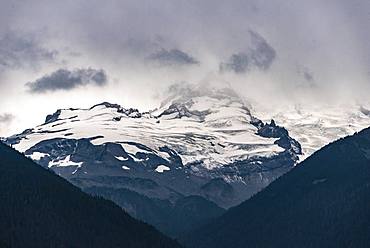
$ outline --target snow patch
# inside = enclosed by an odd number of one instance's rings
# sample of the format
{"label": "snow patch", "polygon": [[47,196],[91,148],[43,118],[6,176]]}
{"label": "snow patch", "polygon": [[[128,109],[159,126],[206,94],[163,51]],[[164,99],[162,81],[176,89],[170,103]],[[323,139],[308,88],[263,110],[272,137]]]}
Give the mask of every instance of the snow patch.
{"label": "snow patch", "polygon": [[33,160],[39,160],[45,157],[45,156],[49,156],[49,154],[37,152],[32,153],[31,155],[27,155],[27,157],[29,157]]}
{"label": "snow patch", "polygon": [[[139,159],[132,155],[129,156],[136,162],[142,162],[145,160],[143,159]],[[147,160],[147,159],[146,158],[146,160]]]}
{"label": "snow patch", "polygon": [[166,171],[170,171],[170,168],[164,165],[159,165],[155,170],[156,172],[161,173],[165,172]]}
{"label": "snow patch", "polygon": [[115,158],[121,161],[125,161],[129,159],[128,158],[119,156],[120,157],[115,156]]}
{"label": "snow patch", "polygon": [[135,145],[131,144],[124,143],[122,144],[121,145],[126,152],[131,154],[136,155],[136,153],[140,152],[143,153],[150,153],[149,151],[142,149],[141,149]]}
{"label": "snow patch", "polygon": [[54,160],[49,162],[48,166],[49,168],[54,166],[61,167],[75,166],[80,167],[84,163],[82,162],[77,162],[71,161],[70,157],[72,157],[69,155],[67,156],[66,156],[64,160],[60,160],[56,161]]}

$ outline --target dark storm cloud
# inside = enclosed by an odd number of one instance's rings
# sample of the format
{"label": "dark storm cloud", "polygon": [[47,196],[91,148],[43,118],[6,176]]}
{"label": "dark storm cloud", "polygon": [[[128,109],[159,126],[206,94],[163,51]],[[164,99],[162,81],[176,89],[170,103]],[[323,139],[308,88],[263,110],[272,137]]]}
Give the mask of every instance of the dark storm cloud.
{"label": "dark storm cloud", "polygon": [[272,46],[259,34],[253,31],[249,31],[251,39],[251,47],[245,52],[241,52],[232,54],[228,61],[220,64],[220,71],[232,71],[236,73],[244,73],[254,69],[264,70],[268,70],[274,61],[276,57],[276,52]]}
{"label": "dark storm cloud", "polygon": [[33,68],[38,67],[40,63],[45,62],[53,62],[56,58],[57,52],[43,48],[38,42],[32,35],[26,35],[16,34],[13,32],[7,32],[2,36],[0,36],[0,69],[18,69],[26,67],[30,67]]}
{"label": "dark storm cloud", "polygon": [[3,124],[8,124],[13,121],[14,117],[13,115],[8,113],[3,113],[5,114],[0,114],[0,125]]}
{"label": "dark storm cloud", "polygon": [[[368,100],[370,77],[369,73],[370,57],[369,0],[285,0],[281,1],[255,0],[155,0],[64,0],[32,0],[12,1],[0,0],[0,113],[9,111],[23,117],[26,123],[30,118],[20,114],[25,109],[16,106],[21,104],[41,112],[48,107],[37,103],[49,100],[49,93],[36,97],[24,91],[24,84],[59,68],[103,68],[108,71],[111,84],[103,88],[91,87],[88,94],[80,96],[78,91],[68,92],[68,96],[75,95],[74,100],[65,98],[50,99],[54,103],[79,106],[83,103],[90,103],[103,96],[116,97],[117,101],[140,108],[152,108],[154,100],[151,96],[162,91],[174,82],[226,82],[240,91],[249,100],[270,99],[265,103],[288,101],[292,103],[304,101],[316,104],[318,99],[327,102],[337,99],[346,102],[361,98]],[[94,82],[82,83],[82,79],[70,79],[68,71],[61,82],[56,73],[50,82],[44,78],[27,85],[29,92],[42,92],[74,88],[83,85],[102,85]],[[308,72],[297,73],[297,65],[309,68]],[[11,38],[5,36],[9,30],[15,30]],[[170,51],[177,48],[188,56]],[[149,55],[155,55],[156,60],[148,62]],[[35,70],[24,70],[34,65],[38,65]],[[220,73],[220,67],[227,71],[232,73]],[[164,62],[168,67],[155,66]],[[55,59],[54,50],[58,51],[56,64]],[[195,65],[193,60],[201,62]],[[15,106],[11,111],[8,106]]]}
{"label": "dark storm cloud", "polygon": [[158,63],[161,65],[169,66],[176,65],[190,65],[199,64],[199,61],[198,61],[193,57],[186,53],[180,50],[176,49],[166,50],[167,49],[162,49],[159,51],[154,53],[147,58],[150,60]]}
{"label": "dark storm cloud", "polygon": [[314,79],[313,75],[309,72],[305,71],[303,74],[304,79],[309,82],[315,81],[314,80]]}
{"label": "dark storm cloud", "polygon": [[76,88],[80,86],[92,85],[99,86],[104,86],[107,82],[107,76],[104,70],[98,70],[89,68],[87,69],[77,69],[72,71],[64,69],[60,69],[50,74],[36,80],[37,81],[27,83],[28,90],[33,93],[42,93],[61,90],[70,90]]}
{"label": "dark storm cloud", "polygon": [[9,113],[2,113],[4,114],[0,114],[0,131],[4,131],[13,121],[15,118],[15,116]]}
{"label": "dark storm cloud", "polygon": [[245,53],[239,53],[231,55],[227,62],[224,62],[220,64],[220,70],[221,72],[226,71],[232,71],[236,73],[244,73],[250,70],[251,63],[249,55]]}

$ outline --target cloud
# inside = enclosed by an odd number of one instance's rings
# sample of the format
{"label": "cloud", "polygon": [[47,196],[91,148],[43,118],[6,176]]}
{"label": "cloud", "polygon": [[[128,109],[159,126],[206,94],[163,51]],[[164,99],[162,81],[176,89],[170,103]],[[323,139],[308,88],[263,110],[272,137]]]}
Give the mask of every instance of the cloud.
{"label": "cloud", "polygon": [[231,55],[227,62],[222,62],[220,65],[220,71],[232,71],[236,73],[245,73],[254,69],[258,69],[264,71],[269,69],[274,61],[276,57],[276,52],[273,47],[269,45],[269,44],[262,36],[257,33],[253,31],[249,31],[251,39],[251,47],[246,52],[242,52],[236,53]]}
{"label": "cloud", "polygon": [[227,62],[224,62],[220,64],[220,70],[221,72],[226,71],[232,71],[236,73],[244,73],[250,70],[250,68],[252,61],[250,61],[250,57],[248,54],[244,53],[239,53],[231,55]]}
{"label": "cloud", "polygon": [[36,80],[37,81],[27,83],[28,90],[33,93],[42,93],[55,91],[62,90],[71,90],[78,87],[83,86],[89,85],[104,86],[107,82],[107,76],[105,71],[101,69],[100,70],[90,68],[86,69],[76,69],[72,71],[64,69],[60,69],[54,72]]}
{"label": "cloud", "polygon": [[154,53],[147,58],[152,61],[157,62],[161,65],[169,66],[176,65],[190,65],[199,64],[199,61],[198,61],[194,58],[186,53],[180,50],[176,49],[166,50],[167,49],[162,49],[159,51]]}
{"label": "cloud", "polygon": [[273,47],[271,47],[269,43],[260,35],[257,33],[253,31],[248,31],[251,35],[252,43],[253,47],[250,52],[250,55],[253,62],[253,65],[262,70],[266,70],[270,68],[276,57],[276,52]]}
{"label": "cloud", "polygon": [[15,117],[15,116],[9,113],[2,113],[4,114],[0,114],[0,131],[2,132],[8,129],[11,123],[14,121]]}
{"label": "cloud", "polygon": [[[46,113],[58,108],[74,106],[86,107],[100,101],[115,101],[123,105],[148,110],[159,103],[153,96],[162,92],[173,82],[225,81],[246,97],[276,107],[271,103],[312,104],[334,101],[348,102],[355,100],[362,103],[369,100],[370,31],[368,27],[370,0],[309,0],[290,0],[278,1],[256,0],[177,0],[132,0],[118,1],[80,0],[50,1],[46,0],[0,1],[0,62],[0,112],[12,112],[20,119],[11,126],[21,125],[24,129],[42,119]],[[105,69],[109,74],[109,84],[104,87],[86,87],[83,95],[77,90],[64,92],[67,97],[54,98],[48,94],[32,95],[32,84],[28,84],[26,92],[23,84],[62,68],[84,68],[88,67]],[[66,87],[42,83],[33,85],[34,92],[61,90]],[[200,63],[194,64],[185,56],[174,56],[170,49],[179,50]],[[297,73],[297,65],[304,65],[311,76]],[[82,86],[78,82],[68,88]],[[9,30],[17,30],[9,35]],[[147,60],[151,55],[155,60]]]}
{"label": "cloud", "polygon": [[34,68],[39,66],[43,62],[52,62],[55,60],[58,53],[56,51],[43,48],[35,38],[31,35],[26,35],[16,34],[13,32],[7,32],[2,36],[0,36],[0,70],[9,69],[18,69],[26,67],[29,68]]}
{"label": "cloud", "polygon": [[306,71],[304,73],[303,71],[303,76],[306,81],[310,82],[314,81],[314,77],[313,76],[310,72]]}
{"label": "cloud", "polygon": [[0,114],[0,124],[8,124],[13,121],[14,117],[14,115],[7,113],[3,114]]}

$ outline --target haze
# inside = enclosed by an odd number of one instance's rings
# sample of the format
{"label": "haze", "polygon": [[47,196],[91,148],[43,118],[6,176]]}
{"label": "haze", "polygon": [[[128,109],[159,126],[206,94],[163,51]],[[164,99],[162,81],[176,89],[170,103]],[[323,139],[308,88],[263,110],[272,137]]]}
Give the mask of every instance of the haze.
{"label": "haze", "polygon": [[169,85],[181,82],[188,82],[194,84],[207,83],[234,87],[246,100],[275,108],[282,108],[287,104],[355,104],[366,105],[370,87],[370,2],[366,0],[280,0],[269,1],[261,0],[231,0],[227,1],[211,0],[198,1],[192,0],[156,0],[108,1],[88,0],[44,1],[29,0],[9,1],[0,0],[0,136],[6,136],[43,122],[46,115],[52,113],[58,108],[79,107],[88,107],[103,101],[118,103],[125,107],[134,107],[144,110],[155,108],[163,98]]}

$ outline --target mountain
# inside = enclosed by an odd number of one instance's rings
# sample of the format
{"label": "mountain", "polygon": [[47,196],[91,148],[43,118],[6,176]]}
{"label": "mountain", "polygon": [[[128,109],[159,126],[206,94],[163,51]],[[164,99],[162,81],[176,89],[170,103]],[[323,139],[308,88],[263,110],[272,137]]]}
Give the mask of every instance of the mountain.
{"label": "mountain", "polygon": [[0,247],[7,247],[136,247],[181,247],[174,241],[170,240],[150,226],[134,219],[113,203],[104,199],[90,196],[52,172],[41,167],[28,158],[0,142]]}
{"label": "mountain", "polygon": [[356,134],[337,141],[326,146],[298,165],[292,170],[275,181],[262,191],[238,206],[231,209],[221,217],[202,227],[192,232],[184,240],[188,247],[212,247],[216,248],[227,247],[362,247],[369,247],[370,241],[370,127]]}
{"label": "mountain", "polygon": [[[7,143],[31,158],[43,167],[48,168],[87,192],[113,200],[133,216],[152,224],[168,234],[175,235],[183,232],[185,227],[190,227],[221,215],[229,207],[239,203],[264,187],[280,175],[290,170],[298,160],[301,153],[300,144],[289,135],[288,131],[274,122],[264,123],[250,113],[248,106],[235,92],[227,88],[191,87],[187,85],[177,85],[170,88],[168,95],[159,108],[149,112],[142,113],[136,109],[124,108],[117,104],[103,103],[95,105],[88,109],[61,109],[48,116],[43,124],[6,139]],[[193,206],[187,209],[189,218],[181,218],[187,223],[178,223],[178,219],[185,210],[178,205]]]}
{"label": "mountain", "polygon": [[324,146],[340,138],[348,136],[370,126],[370,111],[362,105],[349,103],[340,105],[328,104],[309,105],[305,104],[289,105],[278,108],[265,108],[260,106],[256,103],[254,106],[254,111],[262,121],[273,119],[288,130],[291,136],[293,137],[301,144],[303,153],[300,157],[301,160],[309,156]]}
{"label": "mountain", "polygon": [[[251,105],[230,88],[223,85],[217,87],[206,85],[193,86],[184,83],[171,86],[160,106],[154,110],[145,112],[105,102],[86,109],[71,108],[58,110],[53,114],[47,116],[43,124],[7,138],[5,142],[23,153],[45,168],[49,168],[75,185],[92,194],[102,196],[117,203],[133,216],[155,226],[167,234],[175,236],[194,226],[220,216],[226,209],[239,204],[268,185],[277,178],[291,169],[312,150],[316,150],[326,143],[370,124],[370,118],[358,109],[351,109],[352,113],[356,113],[359,118],[345,120],[339,123],[330,120],[331,116],[319,115],[316,111],[318,118],[308,118],[301,109],[300,115],[307,125],[303,126],[296,124],[296,116],[287,111],[286,119],[274,113],[277,119],[269,119],[267,113]],[[189,216],[180,223],[177,218],[183,214],[184,209],[178,207],[179,204],[193,207],[187,208]],[[317,119],[329,120],[327,125],[316,124]],[[345,128],[347,122],[352,120],[355,126],[351,129]],[[321,139],[312,133],[320,131]],[[332,129],[340,130],[333,134]]]}

